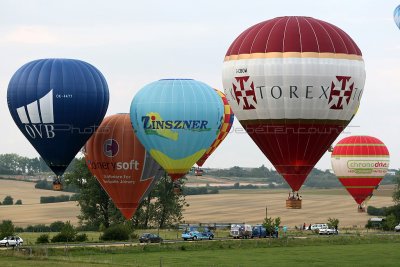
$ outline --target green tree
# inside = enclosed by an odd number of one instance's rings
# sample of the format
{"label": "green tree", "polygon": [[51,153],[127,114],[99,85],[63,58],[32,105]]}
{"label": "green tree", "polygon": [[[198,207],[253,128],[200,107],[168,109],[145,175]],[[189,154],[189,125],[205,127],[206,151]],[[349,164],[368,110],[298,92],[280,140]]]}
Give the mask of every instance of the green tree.
{"label": "green tree", "polygon": [[330,218],[329,216],[328,221],[328,227],[332,229],[332,228],[337,229],[339,224],[339,219],[335,218]]}
{"label": "green tree", "polygon": [[279,228],[281,221],[280,217],[275,218],[275,219],[270,217],[266,217],[262,225],[266,228],[267,232],[270,233],[271,236],[274,232],[276,228]]}
{"label": "green tree", "polygon": [[20,199],[16,201],[15,204],[16,205],[22,205],[22,199],[21,201]]}
{"label": "green tree", "polygon": [[[79,218],[81,223],[91,229],[99,229],[100,226],[107,228],[114,224],[119,224],[126,220],[115,206],[107,194],[88,169],[84,159],[83,158],[76,161],[70,173],[65,175],[65,182],[76,186],[80,189],[80,193],[77,197],[81,211]],[[142,202],[139,206],[132,220],[133,227],[142,227],[146,228],[153,226],[163,228],[176,223],[182,219],[182,211],[186,204],[184,195],[175,194],[173,190],[173,184],[171,180],[168,176],[163,176],[156,184],[152,191]]]}
{"label": "green tree", "polygon": [[174,187],[173,183],[170,178],[166,174],[160,178],[160,179],[153,190],[154,192],[153,197],[155,198],[154,215],[153,219],[156,225],[160,228],[164,228],[175,224],[183,219],[182,211],[184,207],[189,205],[185,201],[185,196],[181,194],[176,194],[173,189]]}
{"label": "green tree", "polygon": [[3,201],[2,204],[5,205],[13,205],[14,203],[14,201],[12,197],[10,196],[6,196]]}
{"label": "green tree", "polygon": [[103,189],[94,176],[90,172],[87,166],[84,157],[75,161],[74,167],[72,168],[71,172],[65,175],[65,183],[68,184],[74,185],[80,189],[80,193],[77,198],[81,211],[80,215],[78,217],[81,223],[94,229],[98,229],[103,224],[107,229],[111,223],[119,223],[123,221],[123,218],[120,212],[116,209],[108,195]]}
{"label": "green tree", "polygon": [[13,235],[15,231],[15,227],[11,220],[3,220],[1,224],[0,225],[0,233],[1,237],[9,236]]}
{"label": "green tree", "polygon": [[397,224],[397,220],[395,215],[393,214],[391,214],[387,216],[383,226],[384,230],[389,231],[394,230],[394,228]]}

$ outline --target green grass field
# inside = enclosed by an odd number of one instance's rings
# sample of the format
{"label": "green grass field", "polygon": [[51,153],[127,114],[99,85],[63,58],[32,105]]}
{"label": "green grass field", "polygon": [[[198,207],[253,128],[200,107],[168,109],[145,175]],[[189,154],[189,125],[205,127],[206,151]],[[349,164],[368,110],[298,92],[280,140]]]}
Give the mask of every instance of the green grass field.
{"label": "green grass field", "polygon": [[32,253],[27,249],[19,251],[10,249],[6,250],[0,250],[0,266],[59,266],[191,266],[322,266],[397,266],[400,259],[400,254],[398,249],[400,245],[400,235],[368,235],[366,236],[338,236],[302,238],[259,239],[249,240],[204,241],[127,246],[121,247],[82,247],[53,249],[40,246],[32,248]]}

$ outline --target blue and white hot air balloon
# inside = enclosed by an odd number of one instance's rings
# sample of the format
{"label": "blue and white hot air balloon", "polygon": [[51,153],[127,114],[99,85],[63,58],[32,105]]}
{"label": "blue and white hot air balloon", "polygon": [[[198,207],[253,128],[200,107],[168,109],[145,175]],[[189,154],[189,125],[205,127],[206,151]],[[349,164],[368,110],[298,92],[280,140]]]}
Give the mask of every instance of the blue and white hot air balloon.
{"label": "blue and white hot air balloon", "polygon": [[394,20],[398,28],[400,29],[400,5],[395,8],[393,18],[394,16]]}
{"label": "blue and white hot air balloon", "polygon": [[27,63],[17,70],[9,82],[7,97],[8,106],[11,114],[17,126],[41,156],[53,172],[58,176],[62,175],[71,161],[83,146],[101,122],[107,110],[109,101],[109,93],[107,83],[100,71],[93,66],[83,61],[70,59],[41,59]]}
{"label": "blue and white hot air balloon", "polygon": [[139,91],[132,100],[130,113],[131,121],[137,136],[146,149],[151,155],[164,169],[171,177],[175,181],[187,173],[194,164],[199,160],[214,141],[219,134],[224,113],[224,107],[220,97],[214,89],[204,83],[190,79],[164,79],[148,84]]}

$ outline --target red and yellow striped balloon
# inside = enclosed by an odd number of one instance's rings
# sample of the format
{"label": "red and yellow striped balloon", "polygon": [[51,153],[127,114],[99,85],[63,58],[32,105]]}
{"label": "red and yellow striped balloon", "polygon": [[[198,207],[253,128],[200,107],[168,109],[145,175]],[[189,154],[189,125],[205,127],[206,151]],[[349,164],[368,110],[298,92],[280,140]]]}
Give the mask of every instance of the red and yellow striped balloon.
{"label": "red and yellow striped balloon", "polygon": [[367,136],[353,136],[342,139],[334,148],[331,158],[332,166],[335,173],[339,180],[359,205],[372,195],[374,190],[379,184],[387,172],[389,165],[389,152],[384,143],[375,137]]}
{"label": "red and yellow striped balloon", "polygon": [[214,89],[221,98],[224,106],[224,113],[222,119],[222,121],[219,134],[215,140],[202,157],[197,161],[197,165],[199,166],[203,166],[203,165],[210,155],[212,154],[225,138],[229,132],[232,126],[234,119],[234,115],[226,97],[226,95],[220,91],[216,89]]}

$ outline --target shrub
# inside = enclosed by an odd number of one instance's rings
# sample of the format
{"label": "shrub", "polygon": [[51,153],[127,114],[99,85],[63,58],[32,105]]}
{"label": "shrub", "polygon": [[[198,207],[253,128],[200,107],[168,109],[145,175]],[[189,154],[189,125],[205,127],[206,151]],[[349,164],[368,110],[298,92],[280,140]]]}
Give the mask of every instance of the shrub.
{"label": "shrub", "polygon": [[40,203],[42,204],[46,203],[50,203],[63,202],[70,201],[70,199],[69,195],[62,195],[58,196],[51,196],[45,197],[47,196],[41,196],[40,199]]}
{"label": "shrub", "polygon": [[15,230],[15,228],[11,220],[3,220],[1,224],[0,225],[0,233],[1,237],[8,236],[10,236],[14,234]]}
{"label": "shrub", "polygon": [[42,244],[49,243],[49,235],[47,234],[43,234],[39,236],[36,241],[37,244]]}
{"label": "shrub", "polygon": [[80,234],[76,235],[75,240],[75,241],[79,242],[83,242],[88,241],[88,236],[84,233],[82,234]]}
{"label": "shrub", "polygon": [[395,226],[397,225],[397,223],[396,218],[394,214],[391,214],[386,217],[386,220],[383,225],[383,229],[386,231],[393,231]]}
{"label": "shrub", "polygon": [[51,240],[51,242],[74,242],[77,234],[76,230],[73,226],[68,220],[62,228],[59,234],[55,235]]}
{"label": "shrub", "polygon": [[50,224],[50,231],[55,232],[60,232],[63,228],[65,225],[65,223],[61,221],[56,221]]}
{"label": "shrub", "polygon": [[369,215],[378,216],[385,216],[386,214],[386,209],[385,207],[381,208],[377,208],[373,206],[368,206],[367,208],[367,212]]}
{"label": "shrub", "polygon": [[40,189],[44,189],[51,190],[52,188],[52,183],[47,181],[47,180],[44,179],[44,180],[37,181],[35,185],[35,188]]}
{"label": "shrub", "polygon": [[49,232],[50,230],[49,226],[47,226],[43,224],[39,224],[35,225],[30,225],[25,228],[25,231],[28,232]]}
{"label": "shrub", "polygon": [[107,241],[112,241],[110,240],[119,241],[124,241],[129,240],[131,232],[132,233],[133,232],[128,226],[119,224],[120,225],[114,225],[104,230],[103,234],[100,236],[100,240]]}
{"label": "shrub", "polygon": [[15,204],[16,205],[22,205],[22,199],[21,201],[20,199],[16,201]]}
{"label": "shrub", "polygon": [[53,238],[51,240],[52,243],[67,242],[73,242],[75,238],[76,237],[72,237],[72,238],[71,240],[71,236],[67,234],[63,233],[58,233],[57,235],[53,236]]}
{"label": "shrub", "polygon": [[15,227],[15,231],[16,233],[20,233],[24,232],[24,229],[21,227]]}
{"label": "shrub", "polygon": [[6,196],[3,201],[2,204],[5,205],[13,205],[13,198],[10,196]]}
{"label": "shrub", "polygon": [[337,229],[339,224],[339,219],[335,218],[330,218],[329,216],[328,221],[328,226],[329,228],[333,228]]}

